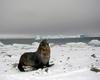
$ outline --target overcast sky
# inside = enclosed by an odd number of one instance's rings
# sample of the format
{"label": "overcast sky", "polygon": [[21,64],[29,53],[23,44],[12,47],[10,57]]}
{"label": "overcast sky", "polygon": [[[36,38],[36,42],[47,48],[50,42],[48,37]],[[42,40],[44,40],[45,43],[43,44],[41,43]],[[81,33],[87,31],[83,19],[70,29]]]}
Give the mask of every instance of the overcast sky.
{"label": "overcast sky", "polygon": [[83,33],[88,34],[96,34],[100,33],[100,0],[0,0],[0,34],[8,34],[6,33],[13,34],[45,34],[43,35],[50,34],[66,34],[71,35]]}

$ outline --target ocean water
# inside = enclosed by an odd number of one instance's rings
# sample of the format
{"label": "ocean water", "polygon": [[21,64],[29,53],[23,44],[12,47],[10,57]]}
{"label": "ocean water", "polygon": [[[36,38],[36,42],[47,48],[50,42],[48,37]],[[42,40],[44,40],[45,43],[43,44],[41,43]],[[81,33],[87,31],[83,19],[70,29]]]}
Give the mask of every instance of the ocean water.
{"label": "ocean water", "polygon": [[[87,43],[92,40],[97,39],[95,40],[100,40],[100,37],[86,37],[82,38],[66,38],[52,39],[48,39],[48,42],[51,43],[59,44],[63,44],[71,42],[82,42]],[[21,44],[32,44],[34,42],[39,42],[43,39],[36,40],[35,38],[22,38],[24,39],[20,38],[14,39],[16,38],[12,39],[0,39],[0,43],[1,42],[5,44],[12,44],[16,43]]]}

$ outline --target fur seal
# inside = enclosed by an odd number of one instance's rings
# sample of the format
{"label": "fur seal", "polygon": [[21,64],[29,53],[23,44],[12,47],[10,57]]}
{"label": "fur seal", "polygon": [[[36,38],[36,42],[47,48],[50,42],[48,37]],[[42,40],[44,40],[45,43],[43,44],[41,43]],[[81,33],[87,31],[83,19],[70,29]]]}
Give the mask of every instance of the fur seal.
{"label": "fur seal", "polygon": [[45,67],[49,67],[50,65],[49,66],[50,54],[50,48],[49,44],[46,39],[45,39],[41,41],[38,48],[36,52],[25,52],[25,53],[21,55],[18,66],[18,69],[23,72],[25,71],[23,67],[24,66],[30,66],[34,69],[42,68]]}

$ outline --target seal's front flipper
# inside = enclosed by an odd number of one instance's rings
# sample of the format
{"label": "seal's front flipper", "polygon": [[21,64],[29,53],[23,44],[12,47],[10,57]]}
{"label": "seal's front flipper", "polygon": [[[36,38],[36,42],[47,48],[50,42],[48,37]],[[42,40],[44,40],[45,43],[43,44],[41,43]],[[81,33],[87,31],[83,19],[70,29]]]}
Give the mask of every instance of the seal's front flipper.
{"label": "seal's front flipper", "polygon": [[47,65],[45,66],[47,67],[51,67],[55,64],[49,64]]}

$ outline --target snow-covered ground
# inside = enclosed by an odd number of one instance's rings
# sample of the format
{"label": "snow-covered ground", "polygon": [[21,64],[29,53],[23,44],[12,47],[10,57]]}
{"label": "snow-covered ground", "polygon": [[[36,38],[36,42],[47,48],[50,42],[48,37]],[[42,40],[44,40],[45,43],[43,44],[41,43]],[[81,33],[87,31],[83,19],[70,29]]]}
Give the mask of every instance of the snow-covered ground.
{"label": "snow-covered ground", "polygon": [[[52,43],[50,44],[51,50],[51,54],[50,63],[54,63],[54,66],[48,68],[40,69],[33,71],[25,72],[21,72],[17,69],[17,65],[19,61],[20,56],[25,52],[32,52],[36,51],[39,44],[40,43],[34,42],[36,43],[32,43],[32,45],[22,44],[4,45],[4,44],[0,42],[0,80],[100,80],[100,74],[99,72],[97,73],[90,70],[92,68],[90,67],[95,67],[100,68],[100,47],[97,47],[80,42],[78,43],[68,43],[61,45],[56,45]],[[96,56],[93,56],[94,55]]]}

